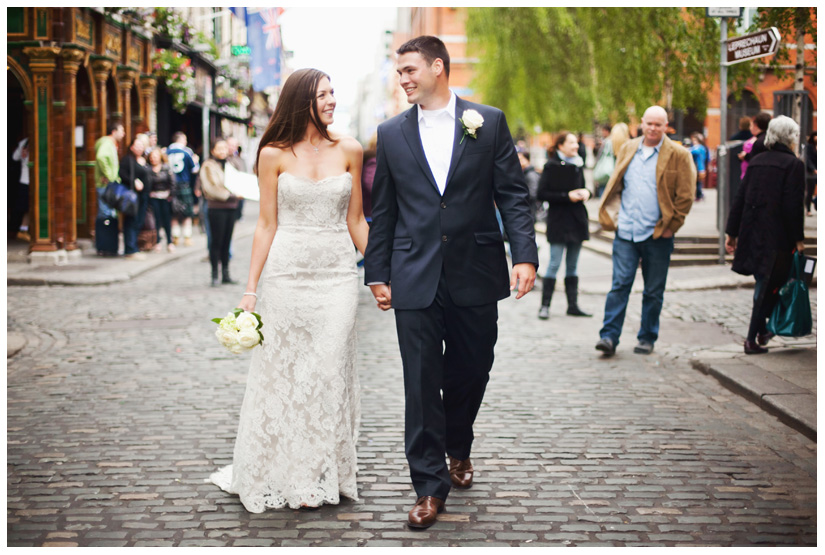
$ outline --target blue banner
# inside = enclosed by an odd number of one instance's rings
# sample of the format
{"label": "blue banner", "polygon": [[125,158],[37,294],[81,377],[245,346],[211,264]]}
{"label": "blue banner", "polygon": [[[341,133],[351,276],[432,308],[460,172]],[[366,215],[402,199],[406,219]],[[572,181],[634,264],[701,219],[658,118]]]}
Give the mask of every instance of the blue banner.
{"label": "blue banner", "polygon": [[245,20],[247,31],[247,42],[250,49],[250,69],[252,77],[252,83],[254,91],[262,91],[267,88],[281,85],[282,42],[281,44],[280,17],[284,10],[283,8],[229,8],[238,17]]}

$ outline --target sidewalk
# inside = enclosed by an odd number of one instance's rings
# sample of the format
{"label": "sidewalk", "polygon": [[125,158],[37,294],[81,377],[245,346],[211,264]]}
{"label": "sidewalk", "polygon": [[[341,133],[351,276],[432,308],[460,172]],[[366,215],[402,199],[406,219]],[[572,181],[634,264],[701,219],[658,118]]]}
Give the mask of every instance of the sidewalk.
{"label": "sidewalk", "polygon": [[[776,338],[770,343],[771,353],[758,356],[745,356],[740,343],[702,349],[692,353],[691,364],[697,369],[716,378],[726,386],[747,398],[814,440],[816,434],[816,289],[814,284],[811,295],[815,334],[804,338]],[[90,286],[128,281],[167,263],[189,257],[202,257],[206,255],[206,236],[195,230],[192,247],[180,248],[174,253],[148,253],[145,260],[135,261],[113,258],[97,257],[90,243],[82,257],[63,266],[31,265],[25,261],[26,243],[8,243],[7,286],[62,285]],[[667,283],[668,293],[753,287],[753,277],[734,274],[727,265],[670,267]],[[610,290],[612,267],[610,258],[584,249],[579,260],[580,292],[596,297],[590,304],[596,313],[593,318],[600,318],[604,295]],[[709,208],[710,199],[690,215],[686,224],[695,233],[707,232],[714,224],[711,220],[716,211]],[[248,203],[244,218],[236,225],[234,237],[239,238],[253,234],[257,216],[257,203]],[[13,330],[7,330],[7,357],[11,357],[25,346],[25,340]],[[541,273],[547,266],[549,250],[543,233],[537,233]],[[633,287],[633,293],[640,293],[644,287],[640,270]],[[811,227],[816,234],[816,218],[806,218],[806,235]],[[589,207],[592,218],[597,207]],[[742,335],[741,326],[734,332]],[[668,309],[667,294],[664,309]],[[536,289],[542,286],[539,278]]]}

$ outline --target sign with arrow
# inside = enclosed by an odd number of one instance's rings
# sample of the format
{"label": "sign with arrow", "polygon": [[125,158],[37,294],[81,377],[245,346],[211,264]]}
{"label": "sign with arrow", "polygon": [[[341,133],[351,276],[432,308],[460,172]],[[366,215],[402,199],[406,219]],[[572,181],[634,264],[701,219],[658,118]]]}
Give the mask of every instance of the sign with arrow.
{"label": "sign with arrow", "polygon": [[727,64],[733,64],[750,60],[757,58],[774,54],[778,51],[781,36],[775,26],[771,28],[754,33],[729,39],[726,42],[727,60]]}

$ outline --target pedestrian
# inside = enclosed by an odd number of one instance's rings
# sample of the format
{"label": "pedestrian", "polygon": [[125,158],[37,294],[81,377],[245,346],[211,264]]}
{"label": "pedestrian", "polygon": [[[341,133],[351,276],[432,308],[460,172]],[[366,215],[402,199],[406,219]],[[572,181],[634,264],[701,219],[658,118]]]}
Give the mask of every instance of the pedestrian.
{"label": "pedestrian", "polygon": [[746,141],[752,137],[753,135],[752,131],[750,130],[751,118],[744,116],[739,120],[739,128],[738,132],[731,136],[727,141]]}
{"label": "pedestrian", "polygon": [[702,187],[707,175],[707,169],[709,162],[709,155],[706,147],[704,138],[701,133],[695,132],[690,135],[691,145],[690,152],[697,170],[696,193],[696,201],[704,200],[704,196],[702,192]]}
{"label": "pedestrian", "polygon": [[[380,309],[394,309],[405,382],[405,447],[417,503],[407,515],[410,528],[426,528],[434,524],[452,487],[470,488],[474,472],[470,458],[474,423],[489,378],[497,334],[497,303],[518,285],[517,300],[533,289],[538,261],[534,228],[529,209],[529,194],[504,114],[498,109],[460,99],[449,88],[450,56],[440,38],[420,35],[398,48],[397,72],[408,102],[416,106],[378,126],[377,167],[372,195],[373,210],[365,268],[365,283],[369,285]],[[512,252],[513,268],[508,280],[508,267],[502,235],[495,216],[496,205],[501,212]]]}
{"label": "pedestrian", "polygon": [[807,216],[812,216],[811,207],[811,203],[816,210],[817,170],[817,132],[815,131],[809,135],[805,152],[806,164],[806,192],[805,203]]}
{"label": "pedestrian", "polygon": [[587,148],[584,141],[584,134],[580,132],[577,136],[577,153],[579,157],[583,160],[583,164],[585,164],[587,160]]}
{"label": "pedestrian", "polygon": [[148,130],[145,134],[147,138],[147,147],[144,155],[148,160],[148,156],[152,150],[158,148],[158,144],[157,133]]}
{"label": "pedestrian", "polygon": [[764,136],[768,125],[772,117],[769,113],[764,112],[760,112],[751,118],[750,129],[752,136],[743,143],[743,150],[738,155],[740,162],[740,181],[744,179],[745,175],[750,159],[754,156],[753,151],[756,146],[757,141],[760,141],[757,150],[757,154],[765,151],[764,142]]}
{"label": "pedestrian", "polygon": [[517,148],[517,152],[520,164],[528,189],[530,201],[530,214],[535,225],[542,201],[538,200],[538,195],[540,176],[532,165],[530,161],[531,156],[528,150],[524,149]]}
{"label": "pedestrian", "polygon": [[[211,157],[202,166],[199,175],[202,194],[209,204],[208,216],[210,228],[212,232],[212,239],[209,253],[211,268],[211,287],[217,287],[220,283],[227,284],[235,284],[239,282],[231,279],[229,268],[229,250],[235,223],[237,219],[237,207],[240,197],[234,194],[225,185],[225,166],[227,162],[228,148],[225,140],[220,139],[214,143],[211,153]],[[219,263],[222,271],[222,280],[218,282],[218,269]]]}
{"label": "pedestrian", "polygon": [[598,159],[594,168],[594,184],[595,194],[597,198],[601,197],[607,183],[615,168],[616,155],[630,138],[629,129],[627,123],[619,122],[612,127],[608,136],[605,140]]}
{"label": "pedestrian", "polygon": [[799,139],[799,127],[792,119],[785,116],[778,116],[769,122],[764,141],[767,150],[751,160],[744,180],[740,185],[730,211],[726,228],[726,251],[735,254],[731,270],[743,275],[753,275],[756,281],[751,318],[744,346],[745,354],[761,354],[769,351],[764,347],[773,336],[767,329],[766,323],[778,299],[778,290],[787,280],[792,263],[794,249],[804,251],[804,224],[803,201],[805,190],[805,164],[795,156],[794,151]]}
{"label": "pedestrian", "polygon": [[[209,478],[227,492],[237,493],[246,510],[255,513],[278,507],[317,509],[322,503],[337,504],[342,495],[357,501],[357,441],[360,416],[360,393],[356,363],[355,327],[358,304],[358,275],[352,245],[364,252],[369,229],[361,209],[360,181],[363,152],[358,140],[328,132],[337,105],[328,75],[316,69],[301,69],[291,74],[282,87],[274,113],[260,140],[256,164],[260,181],[260,210],[254,235],[247,287],[238,307],[251,312],[259,305],[264,342],[253,351],[232,463]],[[202,179],[204,192],[209,195],[212,171],[204,164]],[[260,281],[265,290],[259,300],[257,290]],[[219,229],[214,227],[213,243],[218,241]],[[210,217],[217,210],[210,199]]]}
{"label": "pedestrian", "polygon": [[151,189],[149,194],[151,206],[155,217],[157,236],[158,241],[154,248],[155,253],[163,250],[160,241],[160,230],[164,231],[167,243],[167,249],[170,253],[174,252],[176,247],[172,241],[171,226],[173,192],[176,178],[168,163],[168,159],[161,149],[156,147],[149,152],[148,159],[150,169]]}
{"label": "pedestrian", "polygon": [[183,235],[183,246],[192,246],[192,219],[194,215],[194,209],[195,199],[193,189],[195,177],[200,168],[197,157],[187,145],[187,138],[185,134],[179,131],[173,135],[173,142],[167,149],[167,155],[170,165],[176,176],[176,185],[174,193],[177,200],[173,205],[173,216],[172,231],[174,244],[179,246],[181,234]]}
{"label": "pedestrian", "polygon": [[745,160],[749,162],[756,156],[761,153],[766,151],[767,147],[764,143],[765,139],[765,135],[768,125],[772,118],[772,114],[765,112],[760,112],[753,117],[753,121],[760,132],[756,135],[756,139],[749,153],[746,155]]}
{"label": "pedestrian", "polygon": [[[238,140],[232,136],[226,137],[227,148],[229,153],[227,157],[227,163],[230,163],[237,171],[247,173],[247,166],[246,162],[242,157]],[[237,221],[241,221],[243,215],[244,199],[240,197],[236,214]]]}
{"label": "pedestrian", "polygon": [[13,183],[9,186],[15,189],[13,197],[13,207],[9,212],[9,234],[19,240],[30,241],[29,226],[29,212],[30,178],[28,165],[29,161],[28,138],[24,137],[18,144],[12,156],[13,161],[18,162],[20,166],[19,175],[17,171],[13,173],[20,176]]}
{"label": "pedestrian", "polygon": [[139,201],[138,214],[134,216],[122,214],[121,223],[124,239],[124,258],[139,260],[145,259],[145,254],[139,252],[138,241],[138,234],[142,227],[141,214],[141,205],[144,205],[143,214],[145,218],[145,205],[148,204],[149,193],[151,185],[151,176],[150,169],[146,166],[143,156],[146,146],[143,138],[138,135],[133,140],[127,152],[121,160],[119,170],[120,182],[136,193]]}
{"label": "pedestrian", "polygon": [[557,134],[548,152],[548,161],[545,165],[539,182],[538,199],[548,202],[546,225],[547,239],[550,245],[550,261],[542,283],[542,295],[538,318],[544,320],[549,318],[551,301],[555,287],[557,274],[563,259],[565,259],[565,288],[568,304],[567,315],[590,317],[577,305],[578,293],[578,281],[577,264],[583,241],[589,240],[588,215],[584,202],[590,198],[590,192],[586,189],[583,170],[584,162],[577,153],[578,143],[575,134],[564,131]]}
{"label": "pedestrian", "polygon": [[659,106],[651,106],[644,113],[642,120],[643,135],[630,141],[617,153],[616,167],[600,202],[598,219],[604,230],[614,231],[612,285],[605,302],[603,325],[596,348],[606,356],[613,356],[619,343],[629,296],[640,260],[644,284],[641,323],[634,352],[640,354],[650,354],[658,337],[659,319],[674,240],[673,236],[683,224],[695,197],[696,169],[687,150],[682,146],[666,137],[667,112]]}
{"label": "pedestrian", "polygon": [[376,167],[377,143],[377,133],[373,133],[364,152],[363,159],[363,166],[361,178],[361,185],[363,209],[367,223],[371,223],[372,219],[372,190]]}

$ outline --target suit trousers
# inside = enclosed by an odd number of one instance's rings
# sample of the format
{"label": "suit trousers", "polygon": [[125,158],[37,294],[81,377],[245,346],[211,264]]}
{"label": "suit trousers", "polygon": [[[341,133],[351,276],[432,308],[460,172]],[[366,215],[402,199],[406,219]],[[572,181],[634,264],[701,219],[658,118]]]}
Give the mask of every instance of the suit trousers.
{"label": "suit trousers", "polygon": [[445,276],[442,270],[435,299],[428,308],[417,310],[395,310],[397,330],[404,371],[405,397],[405,449],[414,488],[418,496],[431,496],[446,499],[451,487],[445,453],[459,460],[468,459],[474,437],[472,427],[481,404],[494,358],[494,348],[497,338],[497,303],[468,307],[455,306],[450,296]]}

